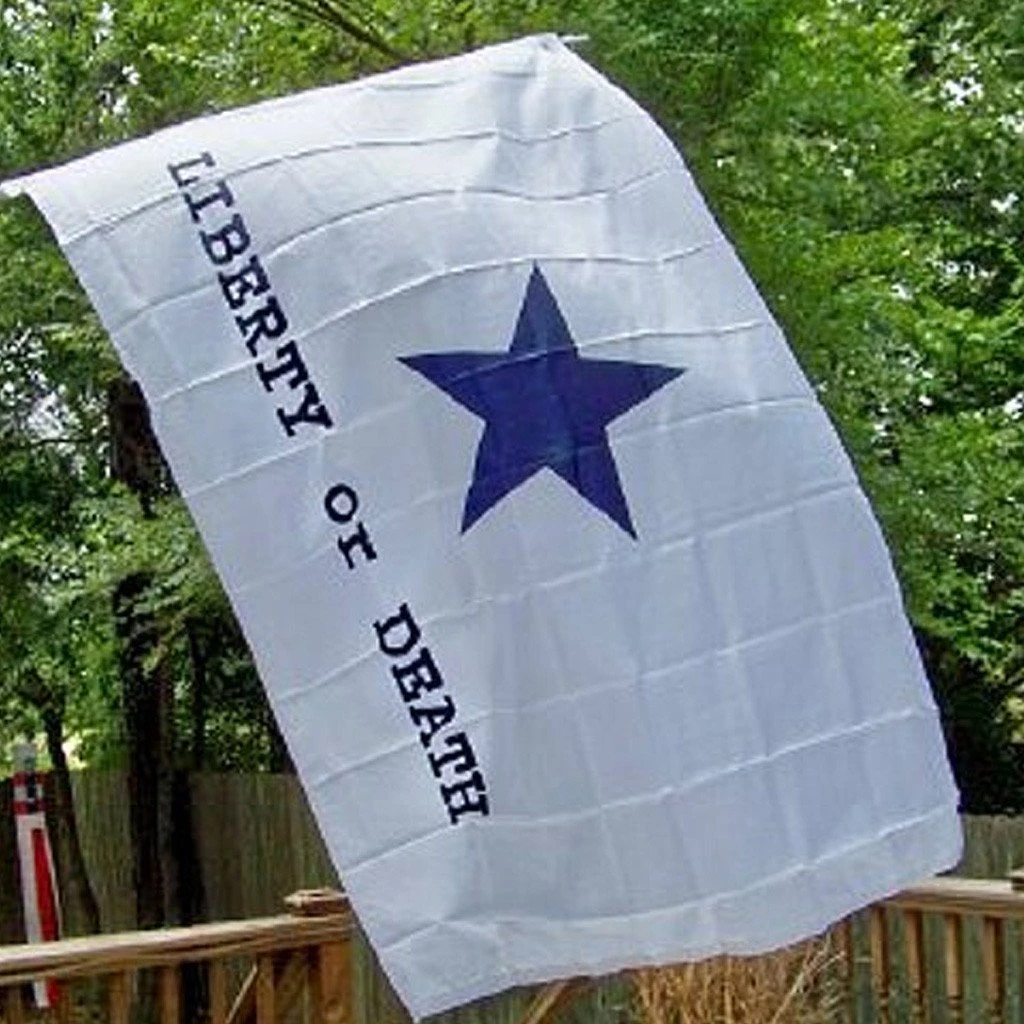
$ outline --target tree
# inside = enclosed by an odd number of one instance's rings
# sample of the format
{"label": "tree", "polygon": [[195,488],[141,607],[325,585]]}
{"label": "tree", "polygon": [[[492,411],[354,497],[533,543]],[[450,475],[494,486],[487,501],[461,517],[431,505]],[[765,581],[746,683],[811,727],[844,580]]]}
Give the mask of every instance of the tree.
{"label": "tree", "polygon": [[634,80],[686,151],[718,215],[738,246],[842,434],[887,534],[943,715],[965,808],[978,812],[1024,808],[1024,780],[1012,746],[1020,739],[1024,609],[1022,409],[1022,212],[1015,191],[1024,169],[1022,67],[1005,56],[1020,49],[1024,28],[1014,11],[996,3],[736,2],[719,6],[621,4],[619,24],[640,14],[648,33],[636,33],[621,52],[621,75]]}

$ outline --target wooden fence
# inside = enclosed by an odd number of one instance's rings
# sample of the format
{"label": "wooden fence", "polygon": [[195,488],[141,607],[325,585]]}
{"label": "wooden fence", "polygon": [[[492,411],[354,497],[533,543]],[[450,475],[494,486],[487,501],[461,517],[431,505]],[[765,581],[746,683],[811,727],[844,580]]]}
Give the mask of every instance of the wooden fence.
{"label": "wooden fence", "polygon": [[[199,774],[190,778],[193,814],[207,921],[269,916],[279,912],[281,894],[306,888],[338,887],[339,882],[297,779],[290,775]],[[120,772],[92,771],[73,774],[73,788],[86,863],[97,893],[104,931],[124,931],[136,928],[129,859],[125,854],[129,841],[125,778]],[[958,875],[1004,879],[1012,869],[1024,865],[1024,817],[965,817],[965,854]],[[0,783],[0,943],[17,941],[22,937],[14,853],[14,838],[9,783]],[[67,933],[80,935],[83,929],[74,907],[66,908]]]}
{"label": "wooden fence", "polygon": [[[308,888],[338,887],[338,880],[297,779],[291,775],[200,774],[190,779],[194,825],[207,920],[254,918],[278,913],[282,894]],[[137,926],[128,849],[130,845],[125,775],[114,771],[73,772],[72,783],[85,861],[99,902],[103,932],[131,931]],[[17,875],[10,783],[0,783],[0,944],[19,941],[23,936]],[[72,936],[85,932],[76,906],[65,906],[65,931]]]}

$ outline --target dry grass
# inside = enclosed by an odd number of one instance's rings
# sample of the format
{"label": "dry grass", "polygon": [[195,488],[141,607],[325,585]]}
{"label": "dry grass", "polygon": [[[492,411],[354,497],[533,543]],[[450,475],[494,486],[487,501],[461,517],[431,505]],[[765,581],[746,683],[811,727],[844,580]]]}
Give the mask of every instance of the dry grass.
{"label": "dry grass", "polygon": [[845,992],[840,971],[841,959],[836,941],[828,935],[768,955],[756,957],[721,957],[694,964],[634,972],[633,1018],[639,1024],[831,1024],[843,1017]]}

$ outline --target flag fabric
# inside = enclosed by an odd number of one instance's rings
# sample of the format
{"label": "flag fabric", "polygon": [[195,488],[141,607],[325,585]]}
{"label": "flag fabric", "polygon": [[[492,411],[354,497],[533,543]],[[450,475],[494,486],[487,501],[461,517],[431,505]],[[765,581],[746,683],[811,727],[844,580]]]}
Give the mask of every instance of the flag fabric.
{"label": "flag fabric", "polygon": [[[19,744],[14,748],[13,805],[26,940],[30,943],[58,940],[61,934],[61,922],[55,870],[46,821],[46,814],[42,775],[36,771],[36,753],[33,744]],[[36,1006],[43,1009],[55,1006],[60,998],[59,983],[51,979],[33,981],[33,993]]]}
{"label": "flag fabric", "polygon": [[680,156],[647,114],[555,38],[547,35],[209,117],[7,184],[39,204],[150,405],[158,438],[239,617],[332,857],[385,970],[417,1018],[516,984],[715,954],[761,952],[816,932],[852,910],[956,862],[961,847],[956,798],[937,718],[882,537],[846,455],[771,315],[704,203]]}

